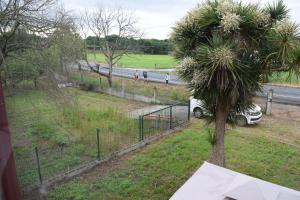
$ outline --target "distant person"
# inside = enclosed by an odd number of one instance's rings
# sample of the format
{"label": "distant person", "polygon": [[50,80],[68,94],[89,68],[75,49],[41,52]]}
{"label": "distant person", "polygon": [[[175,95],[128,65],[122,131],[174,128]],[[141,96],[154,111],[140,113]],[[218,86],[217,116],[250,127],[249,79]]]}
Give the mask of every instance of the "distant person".
{"label": "distant person", "polygon": [[138,80],[139,76],[138,70],[136,70],[134,74],[134,80]]}
{"label": "distant person", "polygon": [[148,74],[147,76],[147,71],[143,71],[143,73],[144,81],[147,82],[147,78]]}
{"label": "distant person", "polygon": [[170,76],[168,72],[165,77],[166,84],[168,84],[170,79]]}

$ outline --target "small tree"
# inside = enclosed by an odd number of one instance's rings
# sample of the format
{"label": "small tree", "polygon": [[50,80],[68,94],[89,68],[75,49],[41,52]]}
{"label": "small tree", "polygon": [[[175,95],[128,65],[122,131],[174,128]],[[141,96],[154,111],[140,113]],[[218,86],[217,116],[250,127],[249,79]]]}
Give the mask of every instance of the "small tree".
{"label": "small tree", "polygon": [[2,0],[0,3],[0,67],[3,62],[5,58],[11,55],[11,53],[15,52],[21,49],[28,48],[32,47],[33,35],[36,33],[46,33],[52,30],[55,25],[57,21],[56,22],[55,18],[48,17],[51,16],[50,11],[56,1],[54,0],[29,0],[25,1],[13,0]]}
{"label": "small tree", "polygon": [[137,21],[134,15],[120,8],[116,9],[112,9],[98,8],[98,9],[86,15],[89,29],[93,32],[96,37],[100,39],[100,51],[105,57],[107,63],[109,67],[109,71],[107,76],[109,85],[111,88],[112,84],[112,70],[114,65],[121,59],[123,55],[128,53],[130,48],[128,42],[130,38],[137,38],[141,37],[141,32],[136,28]]}
{"label": "small tree", "polygon": [[[60,58],[61,71],[65,64],[73,61],[73,57],[78,57],[78,50],[82,45],[75,45],[81,42],[81,38],[72,31],[73,21],[68,12],[57,8],[57,0],[29,0],[25,1],[13,0],[5,0],[0,2],[0,70],[1,78],[7,86],[12,86],[19,81],[30,78],[36,83],[37,76],[43,71],[53,71],[55,68],[49,69],[49,67],[54,61],[53,57],[49,58],[50,53],[49,49],[54,51],[54,45],[56,53]],[[45,62],[50,60],[50,62]]]}
{"label": "small tree", "polygon": [[179,72],[180,77],[187,81],[194,97],[201,100],[208,111],[212,113],[212,121],[215,121],[215,127],[213,148],[211,158],[211,162],[221,166],[225,166],[224,142],[225,126],[231,112],[238,113],[244,111],[252,106],[252,99],[261,88],[262,79],[274,71],[283,71],[294,72],[299,70],[299,42],[297,38],[298,32],[298,26],[287,18],[288,11],[282,1],[273,4],[269,4],[263,8],[256,4],[244,4],[230,0],[208,0],[189,12],[182,20],[175,25],[172,35],[172,40],[175,46],[174,56],[181,61]]}

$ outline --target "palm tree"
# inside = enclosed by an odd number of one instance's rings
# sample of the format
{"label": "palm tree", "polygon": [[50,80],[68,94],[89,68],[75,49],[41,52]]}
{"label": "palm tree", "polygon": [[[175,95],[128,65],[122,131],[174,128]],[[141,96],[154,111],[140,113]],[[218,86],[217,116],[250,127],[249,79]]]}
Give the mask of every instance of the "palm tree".
{"label": "palm tree", "polygon": [[215,127],[213,147],[211,158],[211,162],[221,166],[225,166],[224,140],[226,121],[229,119],[230,113],[239,113],[253,106],[252,99],[257,91],[261,90],[261,83],[274,71],[283,71],[296,72],[299,70],[300,52],[299,42],[297,37],[298,31],[298,26],[287,18],[288,10],[282,1],[267,5],[263,8],[256,4],[246,4],[229,0],[208,0],[192,10],[180,21],[174,26],[171,38],[175,46],[174,55],[181,63],[178,71],[181,78],[188,82],[194,97],[201,100],[206,108],[212,115],[212,120],[215,121]]}

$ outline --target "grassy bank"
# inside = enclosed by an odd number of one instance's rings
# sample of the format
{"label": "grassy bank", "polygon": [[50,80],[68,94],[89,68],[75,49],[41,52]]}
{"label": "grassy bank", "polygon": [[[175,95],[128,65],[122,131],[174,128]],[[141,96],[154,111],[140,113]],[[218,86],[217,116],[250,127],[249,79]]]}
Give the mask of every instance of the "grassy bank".
{"label": "grassy bank", "polygon": [[95,160],[97,155],[96,128],[100,128],[101,151],[101,155],[104,156],[123,147],[136,143],[138,139],[138,123],[127,116],[128,111],[139,108],[145,104],[143,104],[92,92],[86,92],[75,89],[53,90],[49,91],[40,89],[35,90],[18,90],[15,95],[6,98],[8,112],[10,125],[13,138],[13,145],[19,177],[22,187],[33,183],[38,180],[37,175],[35,158],[33,152],[34,147],[38,147],[41,161],[43,178],[46,179],[63,172],[90,160]]}
{"label": "grassy bank", "polygon": [[[124,55],[117,64],[117,66],[121,66],[131,68],[152,69],[153,69],[174,68],[177,64],[177,63],[173,57],[169,55],[160,55],[140,54],[129,54],[128,56]],[[96,56],[92,53],[88,53],[88,59],[91,61],[97,61],[95,62],[106,63],[105,58],[103,54],[97,53]]]}
{"label": "grassy bank", "polygon": [[[170,136],[146,148],[123,159],[118,163],[112,166],[106,166],[106,170],[97,170],[69,182],[56,187],[50,191],[50,199],[54,200],[59,199],[130,199],[169,199],[172,195],[193,173],[209,156],[211,148],[207,138],[207,132],[203,121],[195,119],[190,127],[180,132]],[[280,121],[267,118],[260,124],[256,126],[230,129],[227,133],[225,146],[227,158],[227,167],[233,170],[299,190],[300,188],[300,156],[299,149],[281,143],[279,139],[273,138],[282,137],[289,138],[295,142],[300,141],[300,135],[296,132],[300,125],[296,122],[281,120]]]}
{"label": "grassy bank", "polygon": [[[131,79],[121,78],[117,77],[113,77],[113,88],[117,90],[122,90],[123,86],[125,91],[125,92],[138,94],[143,95],[149,97],[153,97],[156,90],[157,98],[163,102],[174,101],[182,102],[187,101],[190,93],[186,87],[184,86],[168,85],[149,82],[144,82],[143,80],[135,81]],[[102,77],[100,84],[99,76],[94,73],[82,72],[83,76],[83,82],[106,88],[108,87],[107,79]],[[80,73],[74,73],[73,78],[77,81],[81,81]]]}
{"label": "grassy bank", "polygon": [[289,73],[287,72],[282,72],[280,73],[275,73],[270,77],[270,81],[269,81],[270,83],[285,84],[296,85],[300,85],[300,79],[299,79],[300,77],[297,77],[297,76],[293,74],[294,75],[289,76]]}

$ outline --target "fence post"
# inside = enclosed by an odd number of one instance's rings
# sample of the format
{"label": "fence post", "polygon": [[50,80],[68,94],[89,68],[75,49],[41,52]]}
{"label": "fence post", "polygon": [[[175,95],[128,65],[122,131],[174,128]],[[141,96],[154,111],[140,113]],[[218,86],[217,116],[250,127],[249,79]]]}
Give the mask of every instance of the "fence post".
{"label": "fence post", "polygon": [[33,148],[35,149],[35,151],[37,166],[38,176],[40,184],[42,184],[42,178],[40,164],[39,156],[38,149],[37,147]]}
{"label": "fence post", "polygon": [[271,115],[272,109],[272,105],[273,93],[273,89],[270,89],[267,94],[267,98],[266,111],[266,115]]}
{"label": "fence post", "polygon": [[140,142],[144,140],[144,129],[143,131],[144,127],[143,124],[144,126],[143,120],[144,120],[143,116],[139,116],[139,140]]}
{"label": "fence post", "polygon": [[191,105],[191,100],[189,100],[188,103],[188,122],[190,119],[190,113],[191,115],[190,111]]}
{"label": "fence post", "polygon": [[96,131],[97,135],[97,160],[100,161],[100,137],[99,139],[100,130],[98,127]]}
{"label": "fence post", "polygon": [[158,87],[154,86],[153,97],[154,101],[153,99],[154,103],[156,103],[157,95],[157,88]]}
{"label": "fence post", "polygon": [[145,115],[141,116],[141,141],[144,141],[144,116]]}
{"label": "fence post", "polygon": [[169,128],[172,129],[172,104],[170,107],[170,115]]}
{"label": "fence post", "polygon": [[122,97],[125,97],[125,82],[122,78],[122,88],[121,93]]}
{"label": "fence post", "polygon": [[141,119],[142,121],[141,116],[139,116],[139,141],[141,141],[141,134],[142,130],[141,132],[142,129],[141,124]]}

